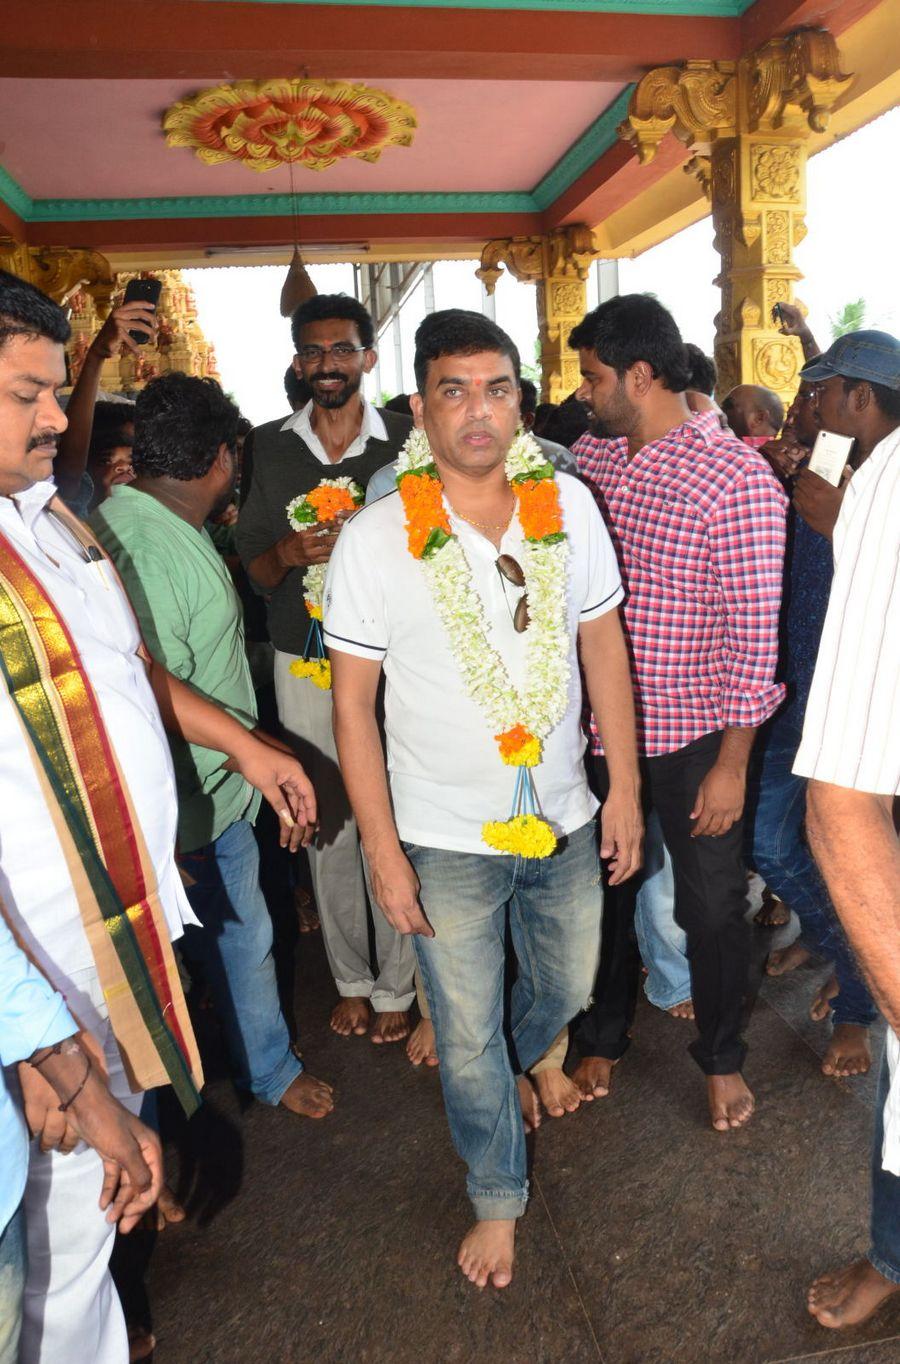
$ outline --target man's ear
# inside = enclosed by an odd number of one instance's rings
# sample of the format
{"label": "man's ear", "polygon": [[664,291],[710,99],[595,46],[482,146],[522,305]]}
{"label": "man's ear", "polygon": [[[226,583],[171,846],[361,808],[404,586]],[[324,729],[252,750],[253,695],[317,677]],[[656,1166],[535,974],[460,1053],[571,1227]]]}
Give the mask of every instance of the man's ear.
{"label": "man's ear", "polygon": [[231,450],[227,443],[223,441],[218,448],[214,464],[218,471],[230,476],[236,456],[235,452]]}
{"label": "man's ear", "polygon": [[856,384],[851,391],[853,396],[853,409],[859,412],[863,411],[872,403],[873,399],[871,387],[868,382],[864,381]]}
{"label": "man's ear", "polygon": [[638,397],[645,397],[650,391],[653,381],[653,371],[649,363],[641,360],[636,362],[628,372],[634,394]]}
{"label": "man's ear", "polygon": [[418,392],[414,392],[410,397],[410,404],[414,421],[414,424],[417,429],[424,429],[424,402],[422,397]]}
{"label": "man's ear", "polygon": [[377,363],[377,352],[373,347],[364,352],[363,372],[367,374],[372,371]]}

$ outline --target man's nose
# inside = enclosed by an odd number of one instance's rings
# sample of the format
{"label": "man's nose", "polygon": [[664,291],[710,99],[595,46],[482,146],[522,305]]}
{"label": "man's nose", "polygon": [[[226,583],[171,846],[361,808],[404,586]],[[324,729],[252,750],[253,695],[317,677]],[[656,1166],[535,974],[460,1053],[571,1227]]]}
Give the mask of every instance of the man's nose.
{"label": "man's nose", "polygon": [[487,395],[482,385],[474,385],[469,389],[467,404],[467,415],[473,419],[482,419],[491,413],[487,402]]}
{"label": "man's nose", "polygon": [[583,380],[575,393],[576,400],[582,403],[589,403],[590,397],[590,387],[586,380]]}
{"label": "man's nose", "polygon": [[49,392],[44,395],[44,401],[41,406],[40,415],[40,425],[61,435],[67,428],[68,420],[55,395]]}

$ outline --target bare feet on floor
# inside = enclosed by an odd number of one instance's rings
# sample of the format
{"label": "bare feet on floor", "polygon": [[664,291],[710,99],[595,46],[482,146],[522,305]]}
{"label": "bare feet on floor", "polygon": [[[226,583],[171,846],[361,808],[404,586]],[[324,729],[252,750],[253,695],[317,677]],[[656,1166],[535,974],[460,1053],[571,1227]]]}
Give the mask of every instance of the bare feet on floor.
{"label": "bare feet on floor", "polygon": [[141,1361],[150,1359],[155,1349],[156,1341],[155,1337],[151,1332],[141,1325],[129,1324],[127,1328],[129,1353],[129,1364],[137,1364]]}
{"label": "bare feet on floor", "polygon": [[790,911],[783,901],[767,893],[764,895],[761,907],[754,918],[754,922],[759,926],[772,928],[786,925],[790,919]]}
{"label": "bare feet on floor", "polygon": [[695,1019],[694,1009],[692,999],[689,998],[669,1008],[667,1012],[671,1017],[692,1021]]}
{"label": "bare feet on floor", "polygon": [[752,1115],[755,1105],[754,1097],[739,1072],[730,1074],[707,1076],[708,1099],[713,1128],[718,1131],[725,1131],[745,1125]]}
{"label": "bare feet on floor", "polygon": [[810,1017],[815,1021],[824,1021],[828,1016],[832,1008],[832,1001],[839,993],[839,987],[836,975],[832,974],[814,994],[809,1011]]}
{"label": "bare feet on floor", "polygon": [[294,1079],[279,1101],[280,1105],[293,1113],[316,1119],[324,1118],[333,1110],[334,1104],[332,1087],[325,1082],[317,1079],[304,1071]]}
{"label": "bare feet on floor", "polygon": [[867,1026],[852,1024],[836,1024],[821,1067],[824,1074],[838,1078],[866,1074],[871,1066],[871,1053]]}
{"label": "bare feet on floor", "polygon": [[[527,1134],[534,1130],[541,1124],[541,1113],[540,1104],[537,1093],[529,1077],[525,1075],[518,1075],[516,1079],[525,1130]],[[475,1227],[483,1225],[488,1226],[492,1223],[478,1223]]]}
{"label": "bare feet on floor", "polygon": [[576,1111],[582,1100],[581,1090],[559,1067],[539,1071],[533,1074],[533,1081],[540,1099],[548,1114],[557,1118]]}
{"label": "bare feet on floor", "polygon": [[410,1061],[415,1067],[424,1064],[429,1067],[437,1067],[439,1062],[435,1047],[435,1038],[434,1029],[430,1019],[422,1018],[409,1036],[406,1049],[407,1055]]}
{"label": "bare feet on floor", "polygon": [[825,1328],[838,1329],[858,1325],[869,1319],[887,1298],[900,1291],[900,1286],[887,1279],[865,1258],[834,1272],[824,1274],[815,1280],[808,1291],[808,1310]]}
{"label": "bare feet on floor", "polygon": [[505,1288],[512,1280],[516,1219],[477,1221],[461,1243],[457,1261],[464,1275],[479,1288],[484,1288],[490,1282],[495,1288]]}
{"label": "bare feet on floor", "polygon": [[169,1186],[164,1184],[155,1207],[156,1231],[163,1231],[167,1225],[183,1222],[186,1217],[186,1212]]}
{"label": "bare feet on floor", "polygon": [[766,965],[766,974],[773,976],[779,976],[787,973],[806,963],[813,954],[797,941],[786,948],[773,951],[769,956]]}
{"label": "bare feet on floor", "polygon": [[408,1036],[410,1032],[408,1011],[388,1011],[384,1012],[376,1012],[374,1025],[369,1038],[373,1043],[378,1044],[397,1042]]}
{"label": "bare feet on floor", "polygon": [[597,1097],[604,1097],[608,1095],[610,1088],[612,1071],[617,1062],[603,1057],[584,1057],[579,1062],[573,1074],[572,1079],[579,1089],[583,1100],[590,1101]]}
{"label": "bare feet on floor", "polygon": [[367,1032],[371,1021],[371,1012],[368,999],[364,997],[347,997],[341,999],[331,1015],[330,1026],[337,1033],[342,1036],[356,1035],[361,1036]]}

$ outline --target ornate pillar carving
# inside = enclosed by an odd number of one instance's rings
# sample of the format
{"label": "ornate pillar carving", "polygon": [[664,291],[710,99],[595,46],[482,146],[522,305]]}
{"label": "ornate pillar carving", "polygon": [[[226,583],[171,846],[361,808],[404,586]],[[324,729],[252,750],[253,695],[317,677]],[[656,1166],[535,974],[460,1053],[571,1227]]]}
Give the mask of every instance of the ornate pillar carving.
{"label": "ornate pillar carving", "polygon": [[577,223],[545,236],[494,239],[486,244],[477,273],[490,295],[505,267],[517,281],[536,283],[539,327],[541,346],[542,400],[559,403],[580,384],[580,377],[577,357],[566,344],[569,333],[586,313],[586,278],[597,253],[591,228]]}
{"label": "ornate pillar carving", "polygon": [[803,30],[771,41],[736,62],[693,61],[648,72],[638,84],[619,134],[633,146],[642,164],[652,160],[664,135],[671,131],[695,153],[684,169],[697,177],[711,202],[716,246],[721,258],[721,310],[717,316],[715,353],[721,395],[740,382],[763,384],[790,400],[803,359],[797,339],[782,336],[770,316],[774,303],[793,301],[794,284],[801,276],[793,260],[793,249],[805,235],[807,143],[811,133],[825,131],[831,110],[854,79],[841,73],[837,48],[832,35],[825,30]]}
{"label": "ornate pillar carving", "polygon": [[101,321],[107,316],[115,284],[115,279],[109,261],[99,252],[58,247],[35,247],[16,242],[11,238],[0,238],[0,266],[35,285],[61,305],[65,305],[81,289],[91,296]]}

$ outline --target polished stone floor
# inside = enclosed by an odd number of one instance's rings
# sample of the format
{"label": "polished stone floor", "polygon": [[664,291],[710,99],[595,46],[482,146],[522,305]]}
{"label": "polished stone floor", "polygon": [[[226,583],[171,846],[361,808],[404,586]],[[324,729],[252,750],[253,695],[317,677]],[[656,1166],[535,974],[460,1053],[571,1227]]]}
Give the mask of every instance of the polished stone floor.
{"label": "polished stone floor", "polygon": [[[547,1119],[532,1141],[533,1197],[520,1231],[516,1279],[509,1290],[477,1292],[454,1267],[455,1244],[468,1223],[462,1169],[450,1145],[436,1074],[412,1069],[400,1046],[375,1048],[367,1039],[339,1040],[326,1026],[332,995],[319,937],[300,939],[295,999],[308,1067],[334,1083],[338,1106],[328,1121],[312,1123],[254,1104],[241,1110],[227,1079],[210,1080],[205,1111],[170,1146],[172,1176],[191,1207],[190,1221],[159,1236],[147,1279],[157,1340],[156,1364],[639,1364],[753,1364],[822,1359],[828,1364],[899,1364],[900,1302],[891,1303],[870,1325],[840,1336],[819,1327],[805,1311],[805,1287],[816,1273],[860,1253],[866,1244],[871,1084],[826,1081],[817,1068],[826,1030],[804,1020],[806,1002],[823,971],[807,970],[764,984],[750,1023],[747,1076],[758,1097],[758,1113],[748,1130],[722,1136],[708,1128],[701,1080],[685,1049],[691,1027],[642,1004],[631,1050],[617,1071],[613,1095],[559,1121]],[[758,954],[773,939],[758,931]]]}

